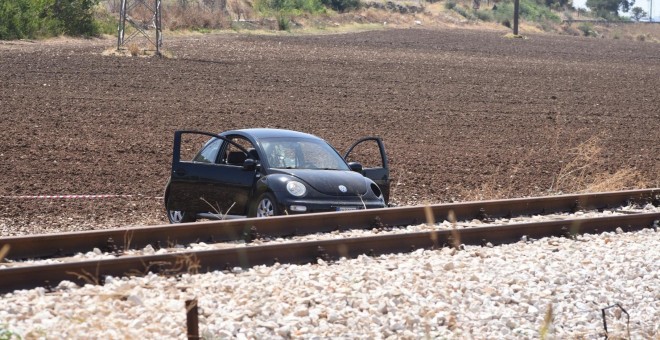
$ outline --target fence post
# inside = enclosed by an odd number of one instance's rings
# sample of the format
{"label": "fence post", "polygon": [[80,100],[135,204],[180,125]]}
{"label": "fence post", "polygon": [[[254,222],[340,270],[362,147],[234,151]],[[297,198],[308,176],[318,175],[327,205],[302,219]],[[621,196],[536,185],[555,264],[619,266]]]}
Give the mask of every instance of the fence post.
{"label": "fence post", "polygon": [[197,298],[192,300],[186,300],[185,304],[187,319],[187,338],[190,340],[195,340],[199,339],[198,315],[198,311]]}

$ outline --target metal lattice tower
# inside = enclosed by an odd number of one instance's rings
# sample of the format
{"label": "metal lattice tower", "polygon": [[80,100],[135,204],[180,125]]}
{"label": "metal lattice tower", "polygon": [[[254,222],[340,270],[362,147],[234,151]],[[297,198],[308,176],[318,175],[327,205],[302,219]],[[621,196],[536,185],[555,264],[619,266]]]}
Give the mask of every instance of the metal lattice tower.
{"label": "metal lattice tower", "polygon": [[[118,29],[117,49],[119,50],[135,37],[142,34],[155,48],[157,55],[160,55],[160,50],[162,46],[161,4],[161,0],[154,0],[153,7],[148,4],[146,0],[121,0],[120,11],[120,15]],[[147,9],[152,14],[151,17],[150,24],[139,23],[132,19],[128,14],[131,10],[140,5]],[[136,30],[129,35],[126,39],[125,37],[126,21]],[[146,32],[151,28],[155,28],[155,39]]]}

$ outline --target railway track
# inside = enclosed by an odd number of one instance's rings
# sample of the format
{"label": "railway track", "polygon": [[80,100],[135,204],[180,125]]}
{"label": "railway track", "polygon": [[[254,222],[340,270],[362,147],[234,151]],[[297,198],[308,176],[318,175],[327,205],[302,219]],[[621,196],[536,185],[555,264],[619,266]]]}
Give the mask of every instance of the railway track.
{"label": "railway track", "polygon": [[276,263],[308,263],[319,259],[330,260],[342,257],[355,257],[362,254],[377,255],[387,253],[407,252],[422,248],[437,248],[446,246],[496,244],[516,242],[525,237],[530,239],[551,236],[572,236],[578,234],[611,231],[621,228],[627,231],[649,227],[660,222],[660,212],[628,212],[624,214],[590,218],[572,218],[561,220],[511,224],[492,227],[477,227],[377,235],[371,236],[266,244],[246,247],[240,245],[222,249],[204,250],[188,250],[164,254],[126,255],[128,249],[157,248],[201,242],[251,242],[258,239],[296,236],[356,229],[382,229],[448,220],[456,221],[489,220],[520,216],[582,211],[603,211],[633,204],[660,206],[660,189],[651,189],[592,194],[570,195],[420,206],[278,217],[266,219],[248,219],[82,232],[0,238],[0,247],[6,251],[5,261],[46,258],[51,259],[99,249],[112,254],[112,258],[16,266],[5,265],[0,271],[0,292],[42,286],[51,287],[66,279],[79,284],[90,283],[102,283],[104,276],[142,275],[152,272],[174,275],[183,272],[203,272]]}

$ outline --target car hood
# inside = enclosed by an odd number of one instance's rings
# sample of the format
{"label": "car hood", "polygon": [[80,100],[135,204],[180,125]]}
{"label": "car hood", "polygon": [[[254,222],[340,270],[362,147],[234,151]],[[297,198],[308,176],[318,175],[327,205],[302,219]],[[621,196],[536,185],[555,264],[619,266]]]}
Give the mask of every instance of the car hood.
{"label": "car hood", "polygon": [[[364,176],[354,171],[309,169],[273,169],[277,173],[287,174],[298,178],[319,192],[327,195],[338,196],[349,196],[364,195],[367,190],[367,185]],[[340,186],[346,187],[346,192],[340,191]]]}

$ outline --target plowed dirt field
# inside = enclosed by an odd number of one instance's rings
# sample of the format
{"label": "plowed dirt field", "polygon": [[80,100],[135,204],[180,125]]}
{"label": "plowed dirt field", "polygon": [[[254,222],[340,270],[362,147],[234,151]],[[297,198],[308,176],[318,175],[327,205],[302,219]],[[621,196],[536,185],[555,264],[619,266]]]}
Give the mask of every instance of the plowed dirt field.
{"label": "plowed dirt field", "polygon": [[536,195],[581,189],[589,183],[610,180],[604,187],[660,187],[660,44],[640,42],[532,34],[527,40],[504,38],[502,33],[455,29],[400,29],[348,34],[310,36],[292,35],[267,36],[228,34],[165,38],[165,48],[176,56],[170,59],[105,56],[101,52],[113,46],[114,40],[0,42],[0,196],[74,194],[124,194],[134,198],[76,199],[63,200],[0,198],[2,235],[166,222],[161,197],[170,169],[173,131],[186,128],[218,132],[233,128],[266,127],[286,128],[317,134],[342,151],[361,135],[377,135],[384,139],[391,162],[392,200],[399,204],[433,203],[495,197]]}

